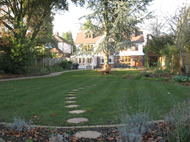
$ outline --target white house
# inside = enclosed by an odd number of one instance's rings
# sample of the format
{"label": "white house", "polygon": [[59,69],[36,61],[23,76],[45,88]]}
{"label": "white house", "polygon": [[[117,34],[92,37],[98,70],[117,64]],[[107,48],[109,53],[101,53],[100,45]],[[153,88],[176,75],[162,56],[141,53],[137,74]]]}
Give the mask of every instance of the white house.
{"label": "white house", "polygon": [[[75,42],[75,44],[77,48],[77,52],[78,51],[76,55],[72,56],[73,61],[79,63],[79,68],[88,68],[101,67],[104,65],[105,57],[104,53],[97,53],[95,52],[98,45],[103,40],[105,36],[104,35],[98,36],[94,36],[94,34],[85,34],[87,33],[83,30],[78,33]],[[144,65],[144,56],[143,47],[144,39],[143,32],[141,31],[137,31],[131,39],[132,43],[131,47],[127,47],[122,50],[119,51],[119,52],[109,56],[109,63],[111,67],[143,67]]]}
{"label": "white house", "polygon": [[50,50],[52,51],[50,52],[54,52],[57,56],[62,57],[70,57],[73,52],[73,48],[72,44],[67,41],[61,37],[60,37],[58,32],[57,32],[52,36],[54,37],[56,46]]}

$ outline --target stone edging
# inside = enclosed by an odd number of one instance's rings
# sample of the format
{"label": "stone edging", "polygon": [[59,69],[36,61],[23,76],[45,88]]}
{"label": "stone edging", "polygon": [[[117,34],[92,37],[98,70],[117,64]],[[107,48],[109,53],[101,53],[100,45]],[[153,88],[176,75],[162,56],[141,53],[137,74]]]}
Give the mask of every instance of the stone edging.
{"label": "stone edging", "polygon": [[[38,125],[29,125],[31,126],[38,127],[49,128],[47,127],[61,128],[65,129],[80,128],[101,128],[116,127],[121,127],[125,125],[123,124],[112,124],[108,125],[96,125],[82,126],[52,126]],[[12,125],[12,123],[10,123],[0,122],[0,125],[3,125],[7,127]],[[164,120],[157,120],[155,121],[152,122],[159,123],[164,122]]]}

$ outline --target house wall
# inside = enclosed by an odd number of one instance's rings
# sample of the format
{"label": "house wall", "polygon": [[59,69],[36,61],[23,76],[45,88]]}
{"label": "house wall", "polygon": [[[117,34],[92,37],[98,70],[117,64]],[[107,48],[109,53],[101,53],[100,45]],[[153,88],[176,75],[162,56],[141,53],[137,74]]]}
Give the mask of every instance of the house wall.
{"label": "house wall", "polygon": [[[121,56],[115,56],[115,62],[114,67],[118,68],[121,67],[138,67],[143,68],[144,66],[144,56],[131,56],[130,55],[131,59],[130,63],[125,63],[121,62]],[[136,61],[136,58],[138,58],[138,61]]]}
{"label": "house wall", "polygon": [[62,42],[58,42],[58,48],[65,53],[70,54],[72,53],[72,46],[66,43]]}

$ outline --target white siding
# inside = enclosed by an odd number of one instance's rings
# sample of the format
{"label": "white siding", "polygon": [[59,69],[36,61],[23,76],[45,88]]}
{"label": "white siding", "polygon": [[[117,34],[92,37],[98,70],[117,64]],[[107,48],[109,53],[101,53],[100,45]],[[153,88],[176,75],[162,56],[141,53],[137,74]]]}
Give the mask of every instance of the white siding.
{"label": "white siding", "polygon": [[72,52],[72,45],[66,43],[60,42],[58,44],[58,48],[65,53],[67,53],[71,54]]}
{"label": "white siding", "polygon": [[132,55],[136,56],[145,55],[143,51],[143,44],[137,44],[138,46],[138,51],[121,51],[119,52],[119,56],[132,56]]}

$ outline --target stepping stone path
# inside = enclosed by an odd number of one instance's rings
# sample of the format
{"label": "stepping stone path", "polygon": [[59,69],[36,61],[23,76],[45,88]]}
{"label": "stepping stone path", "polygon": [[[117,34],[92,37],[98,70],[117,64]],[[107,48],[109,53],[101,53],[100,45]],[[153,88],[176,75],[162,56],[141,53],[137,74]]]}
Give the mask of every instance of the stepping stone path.
{"label": "stepping stone path", "polygon": [[80,114],[86,112],[85,110],[73,110],[68,112],[71,114]]}
{"label": "stepping stone path", "polygon": [[70,99],[68,100],[75,99],[76,99],[76,97],[65,97],[65,99]]}
{"label": "stepping stone path", "polygon": [[75,96],[75,94],[67,94],[67,96]]}
{"label": "stepping stone path", "polygon": [[70,123],[79,124],[77,123],[87,122],[89,120],[86,118],[70,118],[72,119],[68,119],[67,122]]}
{"label": "stepping stone path", "polygon": [[80,131],[76,133],[75,136],[75,137],[79,138],[83,138],[81,137],[86,138],[95,138],[93,139],[100,137],[102,134],[98,132],[94,131]]}
{"label": "stepping stone path", "polygon": [[79,88],[77,89],[83,90],[85,88]]}
{"label": "stepping stone path", "polygon": [[[75,136],[75,137],[82,138],[82,137],[85,138],[97,138],[101,136],[102,134],[98,132],[94,131],[80,131],[76,133]],[[79,118],[71,118],[66,121],[69,123],[77,124],[81,123],[88,122],[88,119],[86,118],[82,118],[83,117]],[[66,96],[65,99],[70,100],[78,98],[76,97],[75,96],[78,91],[85,89],[81,87],[82,88],[74,89],[70,92],[67,94],[67,98]],[[75,104],[73,104],[77,102],[75,101],[65,101],[65,103],[74,103],[70,105],[64,106],[67,108],[75,108],[80,106]],[[68,112],[71,114],[79,114],[84,113],[87,111],[83,110],[73,110]],[[85,88],[90,87],[96,86],[96,84],[95,84],[91,86],[85,86]]]}
{"label": "stepping stone path", "polygon": [[64,107],[68,108],[74,108],[80,106],[78,105],[68,105]]}
{"label": "stepping stone path", "polygon": [[65,101],[65,103],[76,103],[76,101]]}
{"label": "stepping stone path", "polygon": [[80,91],[78,89],[73,89],[72,91],[76,92]]}
{"label": "stepping stone path", "polygon": [[69,92],[69,94],[75,94],[77,92]]}

